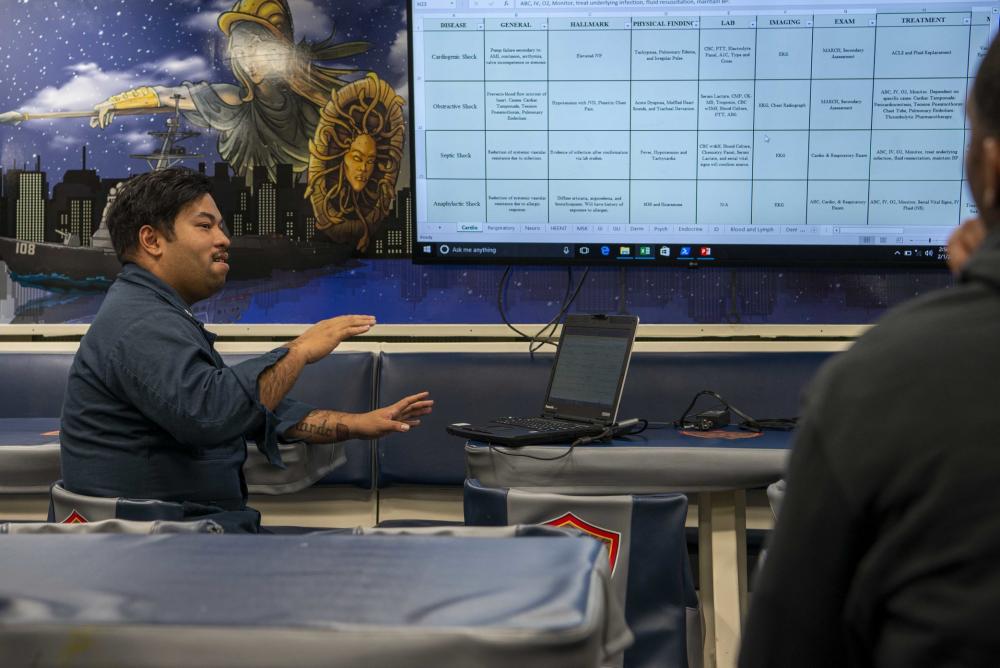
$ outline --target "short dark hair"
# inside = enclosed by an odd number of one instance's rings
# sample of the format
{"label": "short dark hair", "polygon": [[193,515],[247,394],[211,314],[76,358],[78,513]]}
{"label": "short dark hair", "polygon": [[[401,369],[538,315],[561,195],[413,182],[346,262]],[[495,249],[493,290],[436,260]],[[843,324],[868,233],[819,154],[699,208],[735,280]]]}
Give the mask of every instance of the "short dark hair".
{"label": "short dark hair", "polygon": [[172,240],[174,232],[174,221],[181,210],[190,203],[211,191],[211,182],[204,174],[181,168],[170,168],[144,173],[130,179],[120,186],[107,213],[106,222],[114,249],[120,262],[128,261],[138,246],[138,230],[145,225],[150,225]]}
{"label": "short dark hair", "polygon": [[994,39],[983,58],[974,81],[971,95],[975,113],[975,120],[984,133],[989,136],[1000,136],[1000,79],[1000,39]]}

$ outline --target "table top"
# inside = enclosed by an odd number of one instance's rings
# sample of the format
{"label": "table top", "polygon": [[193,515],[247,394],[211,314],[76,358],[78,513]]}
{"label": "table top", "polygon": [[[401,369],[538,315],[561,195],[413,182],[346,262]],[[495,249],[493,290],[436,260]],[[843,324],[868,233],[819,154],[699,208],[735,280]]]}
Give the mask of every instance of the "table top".
{"label": "table top", "polygon": [[[609,605],[607,559],[597,542],[562,537],[476,538],[463,537],[311,535],[300,536],[126,535],[35,536],[15,535],[0,537],[0,562],[5,564],[0,584],[0,647],[18,645],[56,652],[68,637],[85,632],[88,640],[77,645],[76,665],[88,665],[113,650],[116,663],[156,655],[151,646],[178,645],[167,652],[173,663],[185,656],[204,666],[257,650],[253,666],[267,656],[273,665],[299,665],[300,652],[323,649],[327,665],[471,665],[496,646],[496,658],[479,665],[598,666],[605,641],[621,644],[629,636]],[[196,643],[198,630],[212,632]]]}
{"label": "table top", "polygon": [[609,443],[578,446],[561,458],[569,449],[569,445],[499,447],[471,440],[466,445],[467,477],[479,479],[482,484],[491,487],[543,488],[558,493],[642,493],[714,491],[763,487],[781,478],[785,468],[794,432],[768,430],[758,435],[731,428],[717,432],[680,432],[672,429],[650,430],[637,435],[615,439]]}
{"label": "table top", "polygon": [[638,447],[647,448],[718,448],[744,450],[752,449],[785,450],[791,447],[792,431],[767,430],[762,432],[752,432],[733,428],[703,432],[681,431],[671,428],[663,429],[650,429],[635,435],[617,438],[606,444],[596,444],[589,447],[618,448]]}

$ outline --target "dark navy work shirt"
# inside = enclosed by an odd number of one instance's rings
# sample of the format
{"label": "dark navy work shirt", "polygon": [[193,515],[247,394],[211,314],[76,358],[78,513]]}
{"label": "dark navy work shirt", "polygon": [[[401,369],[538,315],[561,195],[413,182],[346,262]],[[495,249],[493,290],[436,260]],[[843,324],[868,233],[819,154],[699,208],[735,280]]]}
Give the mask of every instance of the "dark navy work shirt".
{"label": "dark navy work shirt", "polygon": [[233,510],[245,508],[247,492],[242,466],[246,458],[246,438],[253,438],[272,464],[282,466],[276,440],[313,410],[311,406],[285,398],[273,413],[259,402],[257,377],[289,351],[283,347],[229,368],[214,349],[214,339],[170,286],[135,264],[127,263],[108,293],[76,355],[70,373],[63,409],[60,437],[63,484],[70,491],[93,496],[192,502]]}

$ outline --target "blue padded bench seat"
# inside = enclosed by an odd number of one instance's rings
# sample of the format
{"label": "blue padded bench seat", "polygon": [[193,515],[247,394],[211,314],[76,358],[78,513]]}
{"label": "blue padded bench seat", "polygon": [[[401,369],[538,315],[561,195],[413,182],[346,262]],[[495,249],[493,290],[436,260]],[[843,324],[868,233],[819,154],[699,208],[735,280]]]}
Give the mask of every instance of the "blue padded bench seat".
{"label": "blue padded bench seat", "polygon": [[[504,415],[535,415],[540,414],[554,355],[499,352],[382,352],[380,363],[377,403],[384,404],[418,388],[430,390],[435,401],[435,412],[423,420],[422,428],[406,435],[392,434],[377,443],[378,488],[399,485],[461,486],[466,478],[464,439],[445,434],[444,427],[453,422],[478,422]],[[798,416],[800,395],[821,364],[833,354],[824,352],[718,352],[696,353],[637,352],[632,356],[618,418],[638,417],[656,421],[676,420],[698,390],[713,389],[749,415],[762,418]],[[709,398],[703,398],[705,408],[713,405]]]}
{"label": "blue padded bench seat", "polygon": [[[74,356],[70,353],[0,353],[0,377],[18,380],[0,384],[0,493],[47,493],[49,485],[59,479],[58,436],[42,436],[48,431],[57,430],[70,367]],[[371,410],[376,384],[376,356],[369,352],[348,351],[335,353],[314,364],[307,366],[289,396],[319,407],[356,412]],[[347,460],[324,477],[319,484],[351,486],[371,490],[373,483],[373,445],[371,441],[352,441],[341,446]],[[250,354],[224,355],[227,363],[234,364],[254,356]]]}
{"label": "blue padded bench seat", "polygon": [[58,418],[0,418],[0,494],[34,494],[47,493],[50,485],[60,478],[59,444],[57,432]]}
{"label": "blue padded bench seat", "polygon": [[48,353],[2,352],[0,356],[0,375],[6,382],[0,383],[0,494],[47,493],[49,485],[59,479],[58,436],[44,436],[45,433],[58,428],[57,418],[60,414],[73,357],[73,353]]}

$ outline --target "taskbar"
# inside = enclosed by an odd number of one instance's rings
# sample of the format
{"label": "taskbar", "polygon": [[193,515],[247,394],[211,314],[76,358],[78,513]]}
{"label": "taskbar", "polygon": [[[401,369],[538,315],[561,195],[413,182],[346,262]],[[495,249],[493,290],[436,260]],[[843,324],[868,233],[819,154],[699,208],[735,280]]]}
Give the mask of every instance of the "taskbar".
{"label": "taskbar", "polygon": [[842,266],[846,264],[870,265],[925,266],[943,267],[947,259],[947,247],[940,245],[891,245],[782,245],[659,243],[590,243],[586,244],[429,242],[415,243],[412,257],[415,263],[433,263],[554,264],[684,266],[691,267],[715,265],[813,265]]}

